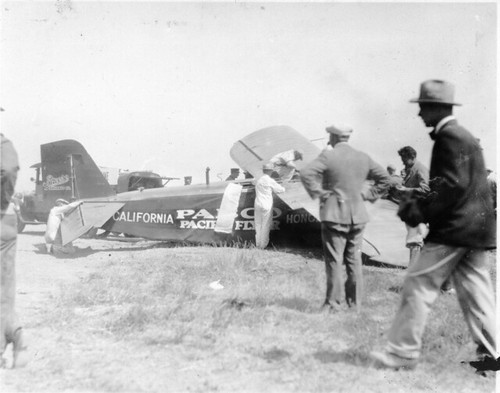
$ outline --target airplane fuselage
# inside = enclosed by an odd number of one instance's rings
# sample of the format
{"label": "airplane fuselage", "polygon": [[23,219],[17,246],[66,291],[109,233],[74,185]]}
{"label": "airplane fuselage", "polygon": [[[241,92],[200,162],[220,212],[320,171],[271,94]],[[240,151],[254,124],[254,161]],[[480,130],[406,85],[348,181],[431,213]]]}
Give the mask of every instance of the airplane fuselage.
{"label": "airplane fuselage", "polygon": [[[156,240],[194,242],[198,243],[245,242],[253,242],[255,238],[254,213],[255,187],[249,183],[243,185],[231,233],[221,233],[216,230],[216,224],[227,181],[213,184],[162,188],[124,193],[107,199],[114,202],[124,202],[124,206],[113,214],[111,218],[101,227],[106,230]],[[278,245],[290,245],[317,246],[321,244],[320,223],[303,209],[292,210],[278,198],[274,198],[273,221],[271,232],[271,243]]]}

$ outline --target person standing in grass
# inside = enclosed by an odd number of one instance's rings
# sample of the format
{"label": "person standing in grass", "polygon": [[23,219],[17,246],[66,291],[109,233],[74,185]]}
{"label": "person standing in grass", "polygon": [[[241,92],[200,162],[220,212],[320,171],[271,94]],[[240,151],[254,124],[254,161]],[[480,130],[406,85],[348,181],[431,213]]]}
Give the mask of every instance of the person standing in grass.
{"label": "person standing in grass", "polygon": [[[403,199],[405,195],[425,196],[429,191],[429,170],[421,162],[417,160],[417,152],[412,146],[406,146],[398,150],[405,169],[405,177],[402,184],[397,189],[400,195],[399,200]],[[406,242],[406,247],[410,250],[409,261],[409,266],[417,259],[423,245],[425,237],[427,233],[427,227],[425,223],[421,223],[415,227],[410,226],[406,224],[407,233]]]}
{"label": "person standing in grass", "polygon": [[28,357],[24,340],[24,335],[15,308],[16,286],[16,269],[17,219],[14,209],[14,204],[11,199],[14,192],[19,167],[17,154],[11,141],[0,134],[1,140],[0,158],[1,162],[1,185],[0,189],[1,199],[1,213],[0,217],[1,229],[0,234],[1,240],[0,244],[1,282],[0,288],[1,292],[0,298],[1,304],[0,323],[1,327],[0,344],[0,367],[5,367],[5,362],[2,356],[8,343],[12,343],[13,353],[13,367],[24,367],[28,362]]}
{"label": "person standing in grass", "polygon": [[[389,175],[383,167],[376,163],[366,154],[351,147],[348,142],[353,129],[346,125],[333,125],[325,129],[329,134],[331,148],[323,150],[318,157],[301,170],[301,180],[306,190],[313,199],[320,198],[320,208],[321,227],[326,273],[326,295],[323,308],[329,311],[336,311],[341,307],[344,289],[346,301],[349,307],[356,306],[360,310],[363,284],[361,252],[364,228],[369,219],[364,201],[374,201],[383,195],[390,185]],[[343,284],[343,264],[346,264],[347,281]],[[366,180],[373,180],[373,184],[370,188],[365,187]]]}
{"label": "person standing in grass", "polygon": [[255,242],[257,247],[262,249],[266,248],[269,242],[270,229],[272,225],[273,205],[273,192],[277,193],[281,193],[285,191],[285,189],[269,176],[275,170],[271,164],[265,164],[263,167],[263,175],[255,182],[255,190],[256,196],[254,204],[254,218],[256,238]]}
{"label": "person standing in grass", "polygon": [[57,199],[54,207],[50,210],[47,222],[45,235],[44,236],[46,244],[46,249],[49,254],[74,254],[76,250],[71,242],[63,246],[62,241],[61,225],[63,218],[83,203],[83,201],[77,201],[70,203],[63,199]]}
{"label": "person standing in grass", "polygon": [[493,205],[487,181],[487,174],[481,148],[476,138],[457,122],[453,114],[454,98],[454,85],[442,80],[430,80],[422,83],[419,98],[409,101],[419,103],[420,108],[419,115],[426,126],[434,128],[429,135],[434,142],[430,170],[430,193],[425,197],[406,201],[404,206],[400,205],[399,214],[402,220],[412,226],[425,222],[429,224],[429,232],[419,257],[408,269],[403,285],[401,302],[387,337],[387,345],[384,351],[372,351],[371,356],[377,366],[394,369],[415,367],[421,354],[422,337],[431,306],[440,294],[440,288],[447,279],[452,278],[461,308],[473,339],[477,345],[476,359],[469,364],[479,370],[500,370],[500,360],[496,351],[495,306],[494,292],[489,270],[487,249],[496,247],[496,238]]}

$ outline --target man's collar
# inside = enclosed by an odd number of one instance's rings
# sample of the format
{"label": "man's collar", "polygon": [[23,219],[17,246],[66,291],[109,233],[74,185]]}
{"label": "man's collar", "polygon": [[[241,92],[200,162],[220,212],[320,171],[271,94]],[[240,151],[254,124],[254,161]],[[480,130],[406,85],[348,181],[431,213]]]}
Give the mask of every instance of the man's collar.
{"label": "man's collar", "polygon": [[440,120],[436,126],[434,130],[435,133],[437,133],[443,128],[445,124],[452,120],[456,120],[455,116],[451,115],[449,115]]}

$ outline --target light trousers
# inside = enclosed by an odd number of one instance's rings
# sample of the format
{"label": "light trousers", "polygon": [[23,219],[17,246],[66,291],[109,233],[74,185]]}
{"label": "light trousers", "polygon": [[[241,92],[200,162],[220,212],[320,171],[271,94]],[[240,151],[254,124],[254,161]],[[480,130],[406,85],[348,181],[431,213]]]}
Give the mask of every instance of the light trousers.
{"label": "light trousers", "polygon": [[475,249],[438,244],[429,242],[425,244],[418,259],[408,268],[407,273],[403,286],[401,302],[392,325],[388,333],[388,351],[405,358],[419,358],[422,345],[422,339],[428,315],[432,305],[439,295],[442,284],[450,277],[453,281],[460,306],[474,342],[497,359],[495,336],[495,305],[494,292],[489,270],[487,251],[480,249]]}
{"label": "light trousers", "polygon": [[269,242],[269,236],[272,223],[273,210],[272,207],[269,209],[261,207],[256,204],[254,211],[254,217],[256,237],[255,242],[257,247],[262,249],[266,248]]}
{"label": "light trousers", "polygon": [[405,223],[407,231],[406,243],[406,247],[418,246],[422,247],[424,243],[424,240],[428,233],[428,229],[426,224],[420,222],[416,227],[412,227]]}

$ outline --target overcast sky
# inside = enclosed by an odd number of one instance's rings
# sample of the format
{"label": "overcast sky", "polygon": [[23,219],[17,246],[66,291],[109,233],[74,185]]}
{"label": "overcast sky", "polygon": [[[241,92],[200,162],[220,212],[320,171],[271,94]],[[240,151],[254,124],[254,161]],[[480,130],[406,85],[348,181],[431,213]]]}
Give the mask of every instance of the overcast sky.
{"label": "overcast sky", "polygon": [[[383,166],[391,163],[402,168],[397,150],[406,144],[415,147],[422,162],[428,165],[432,143],[418,114],[418,105],[407,102],[418,95],[420,82],[433,78],[446,79],[456,85],[456,100],[464,105],[455,109],[458,120],[482,141],[488,167],[496,167],[497,4],[476,2],[422,3],[234,3],[108,2],[52,1],[48,2],[1,2],[1,57],[0,82],[1,130],[16,146],[22,164],[17,190],[30,190],[31,165],[40,161],[40,144],[62,139],[75,139],[81,142],[99,165],[127,169],[151,169],[165,176],[181,177],[192,174],[195,183],[204,181],[205,168],[210,166],[213,181],[219,173],[224,179],[234,165],[228,153],[233,143],[250,132],[273,125],[290,125],[310,139],[325,138],[325,126],[336,122],[351,123],[354,128],[351,144],[368,153]],[[325,141],[314,142],[323,147]]]}

